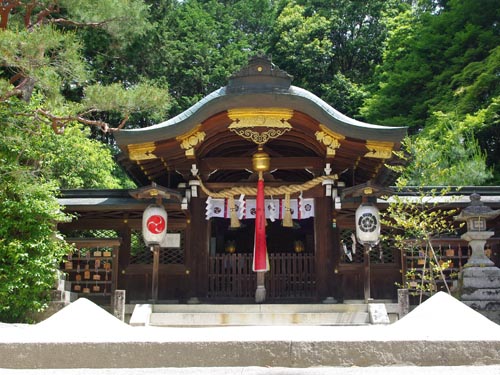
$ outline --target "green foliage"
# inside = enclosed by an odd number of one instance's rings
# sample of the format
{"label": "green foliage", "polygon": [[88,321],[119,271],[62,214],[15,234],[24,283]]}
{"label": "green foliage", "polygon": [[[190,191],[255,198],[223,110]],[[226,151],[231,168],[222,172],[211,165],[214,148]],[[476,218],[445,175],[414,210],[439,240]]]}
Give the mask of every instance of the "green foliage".
{"label": "green foliage", "polygon": [[22,103],[11,105],[0,104],[0,166],[0,215],[1,219],[0,232],[0,321],[12,322],[27,321],[29,313],[43,310],[48,299],[47,290],[53,286],[58,265],[62,255],[69,250],[68,245],[59,238],[55,229],[55,224],[69,219],[67,215],[63,214],[56,198],[58,189],[56,183],[43,177],[42,166],[36,157],[37,153],[27,148],[26,144],[40,136],[36,126],[26,118],[13,117],[14,109],[19,110]]}
{"label": "green foliage", "polygon": [[149,8],[143,1],[137,0],[87,0],[83,2],[79,0],[59,0],[60,7],[70,20],[83,23],[100,24],[100,30],[104,30],[112,36],[115,41],[115,48],[119,45],[126,46],[130,40],[144,35],[150,29],[151,25],[146,21]]}
{"label": "green foliage", "polygon": [[474,128],[482,126],[482,116],[468,116],[464,121],[458,121],[457,116],[441,113],[435,113],[432,120],[418,136],[405,139],[403,143],[405,150],[409,155],[410,162],[407,167],[401,170],[402,173],[399,180],[400,184],[415,186],[444,186],[448,185],[461,186],[469,186],[480,185],[492,178],[492,173],[486,164],[486,156],[473,136]]}
{"label": "green foliage", "polygon": [[[411,295],[416,296],[431,295],[438,291],[438,282],[441,278],[441,273],[447,272],[450,279],[454,279],[459,275],[455,272],[448,272],[452,267],[452,260],[435,262],[435,260],[428,256],[425,256],[425,251],[420,248],[415,248],[407,252],[407,255],[414,257],[418,257],[418,261],[415,263],[421,263],[421,267],[417,268],[409,268],[404,276],[404,282],[395,284],[400,288],[409,289]],[[430,255],[428,251],[426,255]]]}
{"label": "green foliage", "polygon": [[151,118],[163,119],[170,106],[170,102],[165,98],[168,98],[167,89],[147,80],[143,80],[138,83],[126,88],[121,84],[115,83],[105,86],[97,84],[86,86],[84,92],[84,97],[82,103],[84,110],[95,109],[95,111],[105,112],[128,115],[134,113],[149,114]]}
{"label": "green foliage", "polygon": [[0,32],[0,66],[5,67],[4,74],[0,76],[1,85],[0,98],[6,95],[14,87],[10,81],[13,76],[6,73],[13,72],[19,76],[19,80],[29,78],[32,83],[31,87],[21,88],[25,91],[24,98],[28,100],[34,87],[44,93],[47,99],[59,103],[62,99],[60,92],[62,82],[67,81],[77,84],[85,81],[89,78],[82,58],[79,53],[80,45],[77,39],[70,33],[63,34],[49,25],[31,30],[8,29]]}
{"label": "green foliage", "polygon": [[356,2],[343,0],[327,1],[301,0],[303,1],[287,1],[278,16],[274,25],[272,43],[268,51],[278,65],[296,77],[294,83],[313,92],[342,112],[352,116],[356,115],[366,94],[364,85],[370,84],[375,64],[381,62],[384,41],[388,30],[387,21],[400,11],[398,1],[382,1]]}
{"label": "green foliage", "polygon": [[434,188],[428,191],[421,188],[412,189],[407,188],[407,194],[403,195],[395,195],[390,198],[388,207],[383,216],[382,224],[399,231],[394,236],[395,240],[401,245],[408,239],[415,239],[419,241],[427,241],[433,237],[455,232],[454,228],[450,220],[451,216],[456,213],[456,209],[444,210],[439,207],[438,198],[445,197],[450,191],[449,187],[440,189]]}
{"label": "green foliage", "polygon": [[[447,188],[426,190],[422,188],[413,189],[407,188],[405,195],[394,195],[388,198],[389,202],[387,210],[382,213],[381,224],[393,230],[391,235],[397,248],[411,256],[420,256],[423,261],[423,270],[409,269],[400,286],[418,290],[421,296],[424,292],[432,294],[436,289],[436,279],[446,280],[443,271],[450,267],[448,263],[439,262],[432,244],[432,238],[454,233],[456,229],[451,220],[456,211],[455,209],[443,209],[439,207],[439,200],[445,198],[451,189]],[[448,287],[445,281],[446,288],[449,292]]]}
{"label": "green foliage", "polygon": [[25,146],[29,146],[38,161],[41,168],[40,173],[47,180],[55,181],[60,189],[95,188],[120,188],[124,185],[115,175],[116,163],[112,158],[110,149],[102,143],[89,138],[90,130],[77,124],[66,126],[64,134],[56,134],[48,125],[41,125],[38,131],[40,135],[31,142],[26,142]]}
{"label": "green foliage", "polygon": [[415,158],[409,168],[409,182],[417,184],[484,184],[491,181],[493,169],[496,182],[500,179],[495,152],[499,139],[494,130],[498,124],[498,99],[500,95],[500,36],[497,25],[500,12],[500,3],[493,0],[482,1],[480,6],[473,0],[452,0],[441,3],[422,2],[395,17],[386,45],[383,63],[375,70],[378,87],[366,101],[361,113],[368,121],[390,125],[408,125],[415,138],[408,144]]}
{"label": "green foliage", "polygon": [[[155,79],[146,79],[136,74],[133,81],[123,81],[114,74],[114,66],[104,66],[98,63],[100,57],[88,52],[96,44],[85,37],[92,37],[105,42],[99,45],[106,50],[105,59],[116,60],[118,55],[128,48],[129,42],[140,39],[151,27],[146,18],[148,7],[140,0],[114,0],[81,2],[69,0],[57,2],[48,0],[36,5],[33,16],[39,11],[48,12],[41,23],[23,28],[24,16],[29,13],[21,2],[12,14],[6,29],[0,31],[0,102],[12,96],[20,96],[28,102],[35,91],[43,95],[43,111],[32,117],[36,120],[42,115],[52,120],[55,127],[63,127],[72,120],[106,129],[120,125],[133,114],[145,116],[164,116],[169,107],[169,97],[165,82],[159,84]],[[108,87],[102,83],[114,83]],[[109,78],[103,79],[104,74]]]}
{"label": "green foliage", "polygon": [[[158,27],[154,34],[146,41],[149,49],[156,52],[151,56],[152,61],[143,68],[149,69],[147,74],[166,79],[169,84],[170,92],[175,101],[171,113],[176,114],[195,103],[204,96],[227,83],[228,77],[247,61],[253,38],[245,33],[251,25],[245,24],[236,18],[237,11],[241,13],[250,6],[251,2],[238,2],[226,5],[214,0],[208,1],[187,0],[183,2],[176,3],[169,12],[164,14],[158,22]],[[261,35],[260,27],[257,27],[259,35]],[[239,9],[233,14],[233,9]],[[266,26],[261,26],[264,31]]]}

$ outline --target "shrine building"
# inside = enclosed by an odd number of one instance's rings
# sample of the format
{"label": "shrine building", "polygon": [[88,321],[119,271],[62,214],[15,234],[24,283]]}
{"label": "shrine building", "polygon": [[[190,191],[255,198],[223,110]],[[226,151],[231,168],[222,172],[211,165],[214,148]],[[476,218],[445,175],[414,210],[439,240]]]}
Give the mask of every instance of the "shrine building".
{"label": "shrine building", "polygon": [[[408,258],[388,240],[363,245],[356,236],[356,225],[365,225],[368,232],[380,224],[369,220],[356,220],[356,211],[362,204],[383,209],[380,197],[391,193],[389,189],[397,177],[388,166],[399,162],[392,152],[399,150],[406,133],[406,127],[389,127],[366,123],[347,117],[310,92],[292,85],[292,77],[262,57],[253,57],[247,66],[229,78],[227,85],[213,92],[179,115],[156,125],[139,129],[122,129],[113,134],[121,152],[117,160],[139,188],[130,190],[83,190],[65,191],[60,201],[76,217],[72,222],[59,224],[59,229],[80,249],[66,260],[64,266],[72,291],[102,301],[109,299],[115,289],[125,290],[127,303],[146,301],[198,301],[210,303],[289,302],[320,302],[330,298],[336,301],[377,299],[394,301]],[[143,237],[143,213],[152,203],[164,207],[166,212],[166,234],[161,243],[147,246]],[[443,255],[448,248],[457,268],[466,263],[468,245],[458,238],[441,242]],[[264,288],[265,294],[257,296],[259,287]]]}

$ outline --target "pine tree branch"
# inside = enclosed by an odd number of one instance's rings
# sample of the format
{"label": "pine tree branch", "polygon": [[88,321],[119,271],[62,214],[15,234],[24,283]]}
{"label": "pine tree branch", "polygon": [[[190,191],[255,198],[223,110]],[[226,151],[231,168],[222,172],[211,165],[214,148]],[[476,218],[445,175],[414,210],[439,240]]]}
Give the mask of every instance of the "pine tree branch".
{"label": "pine tree branch", "polygon": [[19,0],[9,1],[3,0],[5,1],[0,2],[0,30],[5,30],[7,27],[9,16],[12,9],[21,5],[21,1]]}
{"label": "pine tree branch", "polygon": [[118,127],[114,128],[110,127],[108,123],[101,120],[93,120],[80,116],[82,115],[70,116],[57,116],[43,109],[39,109],[35,112],[40,115],[41,115],[50,121],[53,129],[57,134],[63,133],[66,125],[70,122],[76,121],[82,124],[88,125],[100,128],[104,133],[109,133],[117,130],[124,126],[128,118],[127,114]]}
{"label": "pine tree branch", "polygon": [[68,25],[78,27],[94,27],[96,28],[101,27],[106,24],[114,20],[115,19],[111,19],[98,22],[79,22],[67,19],[61,18],[55,18],[53,19],[49,19],[48,22],[61,25]]}
{"label": "pine tree branch", "polygon": [[21,97],[23,96],[23,91],[19,89],[15,89],[10,91],[9,91],[2,96],[0,98],[0,103],[3,102],[7,101],[10,98],[14,96]]}

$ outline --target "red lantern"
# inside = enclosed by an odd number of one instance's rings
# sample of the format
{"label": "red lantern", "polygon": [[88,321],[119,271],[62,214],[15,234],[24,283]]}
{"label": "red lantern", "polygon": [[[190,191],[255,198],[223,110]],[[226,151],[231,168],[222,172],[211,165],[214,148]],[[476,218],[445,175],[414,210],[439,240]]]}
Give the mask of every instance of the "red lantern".
{"label": "red lantern", "polygon": [[153,204],[146,208],[143,215],[142,226],[143,237],[145,242],[147,246],[155,245],[159,245],[165,237],[167,232],[167,213],[165,209],[161,206]]}

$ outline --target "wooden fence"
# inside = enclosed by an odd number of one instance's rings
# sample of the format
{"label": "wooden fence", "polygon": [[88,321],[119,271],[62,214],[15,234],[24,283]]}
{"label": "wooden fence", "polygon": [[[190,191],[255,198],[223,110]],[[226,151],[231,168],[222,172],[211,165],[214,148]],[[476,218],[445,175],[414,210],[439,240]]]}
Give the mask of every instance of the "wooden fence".
{"label": "wooden fence", "polygon": [[[275,253],[269,255],[270,271],[266,273],[266,290],[268,299],[287,298],[314,298],[315,290],[314,254],[301,254]],[[209,278],[208,295],[212,298],[254,298],[256,286],[256,275],[252,270],[252,254],[223,254],[209,257]]]}

